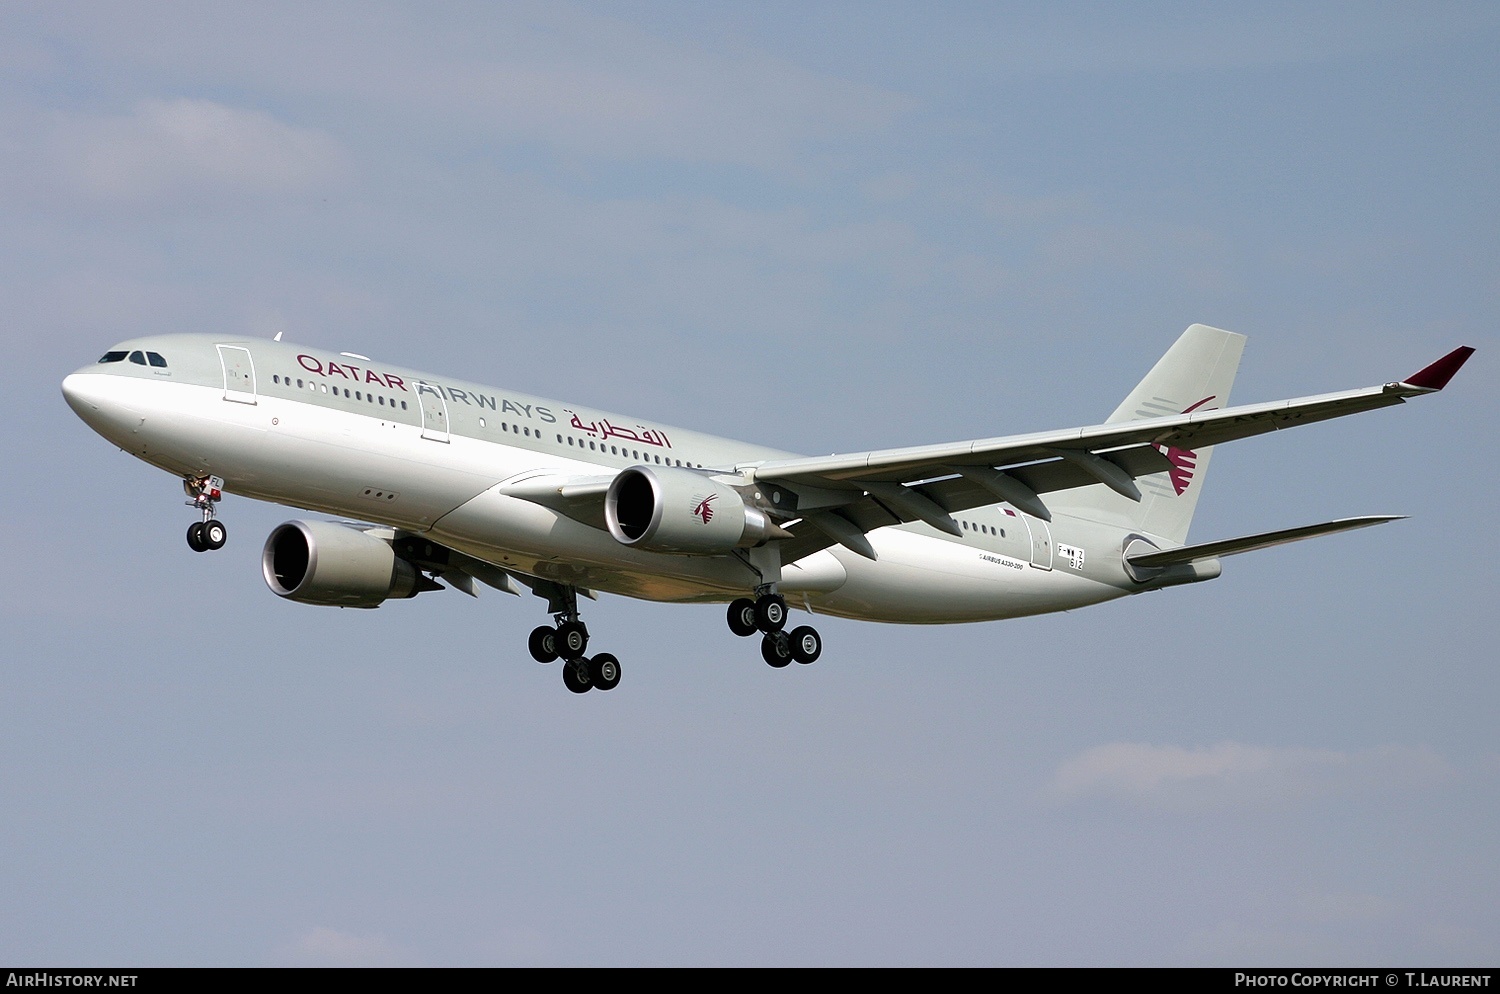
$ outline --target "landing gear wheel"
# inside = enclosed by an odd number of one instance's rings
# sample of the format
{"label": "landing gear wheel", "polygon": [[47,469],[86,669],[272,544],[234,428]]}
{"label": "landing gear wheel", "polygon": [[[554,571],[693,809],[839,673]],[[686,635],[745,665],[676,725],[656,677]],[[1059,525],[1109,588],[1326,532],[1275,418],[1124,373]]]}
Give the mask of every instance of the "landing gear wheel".
{"label": "landing gear wheel", "polygon": [[746,637],[753,635],[758,629],[756,606],[755,602],[748,598],[740,598],[731,602],[728,608],[727,617],[729,627],[735,636]]}
{"label": "landing gear wheel", "polygon": [[556,644],[558,655],[567,660],[573,660],[582,659],[586,650],[588,642],[588,635],[587,630],[581,622],[564,622],[556,628]]}
{"label": "landing gear wheel", "polygon": [[202,523],[200,531],[200,538],[204,546],[210,551],[221,549],[227,541],[227,529],[223,523],[215,518]]}
{"label": "landing gear wheel", "polygon": [[801,626],[793,630],[789,636],[790,649],[792,656],[799,664],[810,664],[817,660],[821,654],[822,646],[821,637],[815,629],[809,626]]}
{"label": "landing gear wheel", "polygon": [[772,667],[779,668],[787,666],[794,659],[790,641],[784,632],[767,633],[762,641],[761,649],[764,660]]}
{"label": "landing gear wheel", "polygon": [[528,640],[528,648],[534,659],[541,663],[550,663],[556,660],[559,656],[557,649],[557,631],[554,627],[542,626],[532,630]]}
{"label": "landing gear wheel", "polygon": [[567,662],[562,669],[564,683],[567,689],[576,694],[586,693],[593,687],[588,672],[588,661],[579,659]]}
{"label": "landing gear wheel", "polygon": [[616,657],[608,653],[601,653],[588,661],[588,670],[591,683],[599,690],[606,691],[614,689],[619,683],[621,676],[620,665]]}
{"label": "landing gear wheel", "polygon": [[784,627],[787,615],[786,601],[778,594],[765,594],[756,600],[754,607],[757,629],[768,634],[781,631]]}
{"label": "landing gear wheel", "polygon": [[195,522],[188,527],[186,535],[187,542],[190,548],[196,552],[202,552],[207,551],[208,547],[205,543],[203,535],[203,529],[204,527],[202,522]]}

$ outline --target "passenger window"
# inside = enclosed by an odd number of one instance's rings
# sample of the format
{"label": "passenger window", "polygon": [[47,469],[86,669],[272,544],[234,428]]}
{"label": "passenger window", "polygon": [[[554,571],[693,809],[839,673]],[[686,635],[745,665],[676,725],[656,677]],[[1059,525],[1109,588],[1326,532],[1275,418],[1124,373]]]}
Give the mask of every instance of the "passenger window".
{"label": "passenger window", "polygon": [[113,363],[125,360],[127,353],[124,351],[111,351],[104,354],[98,361],[100,364],[107,363]]}
{"label": "passenger window", "polygon": [[143,353],[137,350],[130,353],[129,357],[129,361],[135,364],[146,365],[146,360]]}

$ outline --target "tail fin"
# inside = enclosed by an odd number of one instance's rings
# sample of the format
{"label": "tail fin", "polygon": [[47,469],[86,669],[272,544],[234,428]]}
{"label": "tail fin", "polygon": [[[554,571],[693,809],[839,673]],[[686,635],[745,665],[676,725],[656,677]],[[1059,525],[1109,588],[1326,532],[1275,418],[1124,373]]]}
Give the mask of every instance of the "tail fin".
{"label": "tail fin", "polygon": [[[1114,412],[1106,423],[1116,423],[1226,407],[1242,353],[1245,336],[1195,323],[1186,330]],[[1143,498],[1138,504],[1104,487],[1091,487],[1053,496],[1047,501],[1053,508],[1091,518],[1118,521],[1176,543],[1184,542],[1206,476],[1212,447],[1195,450],[1161,447],[1173,469],[1137,480]]]}

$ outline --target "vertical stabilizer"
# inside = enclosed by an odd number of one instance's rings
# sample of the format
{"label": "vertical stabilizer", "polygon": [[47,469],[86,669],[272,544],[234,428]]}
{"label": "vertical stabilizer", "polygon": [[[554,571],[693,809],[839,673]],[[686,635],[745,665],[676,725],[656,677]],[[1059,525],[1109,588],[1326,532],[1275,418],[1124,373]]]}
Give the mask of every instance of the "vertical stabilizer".
{"label": "vertical stabilizer", "polygon": [[[1213,410],[1227,406],[1246,337],[1196,323],[1187,329],[1111,415],[1107,423],[1114,423],[1170,416],[1186,412]],[[1047,501],[1056,510],[1098,520],[1118,522],[1179,544],[1184,542],[1206,476],[1212,447],[1190,450],[1164,446],[1160,449],[1172,464],[1172,470],[1136,480],[1143,497],[1139,504],[1100,485],[1055,495]]]}

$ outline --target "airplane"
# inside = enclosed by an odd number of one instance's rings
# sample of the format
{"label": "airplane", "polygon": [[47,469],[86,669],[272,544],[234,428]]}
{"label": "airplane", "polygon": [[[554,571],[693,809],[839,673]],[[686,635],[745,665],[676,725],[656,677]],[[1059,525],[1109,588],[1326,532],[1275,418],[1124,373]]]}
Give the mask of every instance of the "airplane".
{"label": "airplane", "polygon": [[273,529],[262,548],[262,575],[274,594],[306,604],[364,608],[449,587],[477,596],[476,582],[518,596],[525,587],[546,601],[553,623],[533,630],[527,648],[539,663],[561,659],[564,684],[576,694],[617,687],[622,667],[612,653],[591,654],[578,600],[604,592],[661,602],[728,602],[727,625],[739,637],[761,636],[762,658],[773,667],[812,663],[823,653],[823,638],[811,624],[788,628],[788,610],[911,625],[978,622],[1060,611],[1218,577],[1226,556],[1396,520],[1396,515],[1363,516],[1194,545],[1185,542],[1214,447],[1236,439],[1389,406],[1443,389],[1475,350],[1461,346],[1407,378],[1362,389],[1242,406],[1227,403],[1246,338],[1197,323],[1185,331],[1105,422],[1081,428],[826,456],[806,456],[399,367],[353,353],[211,335],[161,335],[122,342],[62,381],[66,402],[93,430],[125,451],[180,478],[196,519],[186,533],[193,551],[217,550],[228,540],[216,507],[226,492],[335,516],[339,521],[291,520]]}

